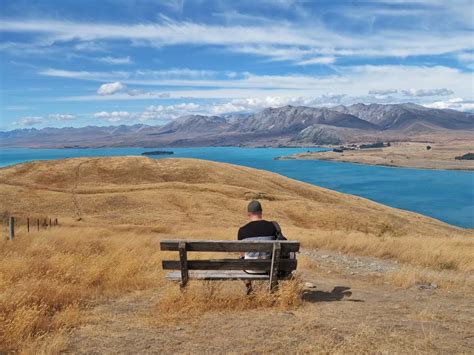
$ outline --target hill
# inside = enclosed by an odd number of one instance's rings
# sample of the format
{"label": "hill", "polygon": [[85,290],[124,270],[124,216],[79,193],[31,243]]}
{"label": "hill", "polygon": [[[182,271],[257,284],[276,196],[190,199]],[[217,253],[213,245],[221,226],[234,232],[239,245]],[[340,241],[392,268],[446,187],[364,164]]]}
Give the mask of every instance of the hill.
{"label": "hill", "polygon": [[[237,352],[261,351],[334,352],[467,352],[471,349],[473,270],[472,252],[474,240],[472,231],[454,227],[424,216],[388,207],[360,198],[309,185],[269,172],[226,164],[190,159],[152,159],[144,157],[116,157],[112,158],[84,158],[26,163],[0,169],[0,212],[8,212],[17,217],[17,234],[13,242],[0,240],[0,352],[47,353],[89,353],[204,352],[208,351]],[[158,250],[161,238],[235,239],[238,226],[247,222],[245,207],[251,198],[261,199],[266,219],[279,221],[287,238],[301,240],[303,250],[298,256],[299,279],[283,284],[277,294],[270,296],[258,284],[255,296],[245,297],[241,282],[211,283],[195,282],[183,293],[176,284],[164,281],[161,259],[172,255]],[[59,227],[25,230],[26,218],[59,218]]]}
{"label": "hill", "polygon": [[438,140],[447,135],[454,136],[467,136],[474,130],[474,114],[451,110],[433,109],[413,104],[357,104],[349,106],[338,106],[330,108],[284,106],[276,108],[268,108],[253,114],[218,116],[188,115],[174,120],[164,126],[135,125],[131,126],[67,128],[24,129],[5,132],[0,132],[0,146],[13,147],[166,147],[232,145],[304,145],[339,144],[349,142],[361,142],[385,140],[420,141],[426,140],[426,135],[430,135],[430,139]]}
{"label": "hill", "polygon": [[[191,230],[196,223],[210,227],[218,225],[236,226],[243,220],[246,201],[252,198],[262,198],[272,216],[296,228],[321,228],[332,229],[336,224],[338,228],[363,229],[383,228],[387,225],[401,234],[449,235],[462,232],[458,229],[432,219],[408,212],[387,207],[361,198],[343,194],[290,179],[270,172],[226,164],[190,159],[152,159],[144,157],[113,157],[109,158],[81,158],[27,163],[0,169],[0,184],[3,198],[0,209],[18,213],[41,213],[46,210],[61,217],[80,217],[85,221],[105,222],[110,221],[127,223],[132,209],[134,221],[138,223],[163,223],[173,230],[175,220],[181,229],[188,226]],[[27,190],[35,193],[19,200],[18,195],[24,195]],[[219,211],[219,221],[214,220],[215,211]]]}

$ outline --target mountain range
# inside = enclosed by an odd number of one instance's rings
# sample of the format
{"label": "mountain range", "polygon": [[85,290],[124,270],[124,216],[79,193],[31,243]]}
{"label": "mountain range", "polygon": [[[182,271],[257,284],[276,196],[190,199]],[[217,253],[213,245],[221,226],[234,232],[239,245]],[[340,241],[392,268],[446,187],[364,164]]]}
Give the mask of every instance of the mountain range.
{"label": "mountain range", "polygon": [[142,124],[99,127],[93,126],[78,128],[64,128],[22,129],[0,132],[0,146],[7,147],[162,147],[246,145],[252,146],[267,145],[324,145],[372,141],[377,140],[409,140],[421,134],[441,134],[453,131],[474,132],[474,113],[444,109],[433,109],[410,103],[402,104],[359,104],[349,106],[321,107],[287,106],[276,108],[268,108],[254,114],[242,115],[216,116],[190,115],[178,118],[165,125],[153,126]]}

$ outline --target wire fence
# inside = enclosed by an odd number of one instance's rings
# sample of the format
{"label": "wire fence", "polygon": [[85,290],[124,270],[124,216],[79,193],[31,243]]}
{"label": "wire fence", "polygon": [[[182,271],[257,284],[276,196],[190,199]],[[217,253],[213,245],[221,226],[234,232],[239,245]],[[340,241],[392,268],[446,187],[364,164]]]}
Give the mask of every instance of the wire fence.
{"label": "wire fence", "polygon": [[4,213],[2,217],[2,233],[6,238],[13,241],[19,229],[23,232],[28,233],[41,230],[53,228],[59,226],[59,222],[58,218],[54,217],[44,216],[13,216],[8,213]]}

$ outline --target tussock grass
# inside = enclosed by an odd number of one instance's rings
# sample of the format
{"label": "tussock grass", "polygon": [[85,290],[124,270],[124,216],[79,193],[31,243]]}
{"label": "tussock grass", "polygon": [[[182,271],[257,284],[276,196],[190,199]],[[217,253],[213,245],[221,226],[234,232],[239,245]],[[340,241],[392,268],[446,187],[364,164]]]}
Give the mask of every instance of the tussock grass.
{"label": "tussock grass", "polygon": [[178,285],[167,285],[163,294],[156,306],[157,323],[160,324],[175,320],[182,320],[198,316],[208,312],[225,312],[240,311],[265,308],[280,309],[291,309],[301,305],[302,301],[301,297],[303,290],[303,282],[298,276],[293,279],[281,282],[277,290],[273,293],[268,293],[268,282],[253,282],[255,291],[250,295],[245,297],[245,289],[242,282],[212,282],[206,281],[192,282],[184,289],[180,289]]}
{"label": "tussock grass", "polygon": [[453,237],[442,238],[438,237],[421,236],[414,233],[401,236],[386,236],[382,238],[376,234],[353,231],[344,232],[340,231],[319,231],[310,235],[303,231],[300,238],[305,248],[319,248],[335,250],[347,253],[385,258],[391,258],[418,267],[429,268],[440,271],[449,270],[468,272],[474,272],[474,259],[471,255],[474,251],[474,238],[470,237],[459,238]]}
{"label": "tussock grass", "polygon": [[[60,227],[19,237],[14,242],[0,241],[0,351],[9,351],[27,349],[38,341],[54,333],[62,337],[70,329],[80,323],[82,309],[98,298],[117,295],[127,291],[155,287],[163,281],[159,251],[158,240],[152,236],[138,236],[132,233],[120,234],[110,230],[92,227],[81,229]],[[56,346],[62,342],[51,337],[48,342]]]}
{"label": "tussock grass", "polygon": [[435,284],[440,288],[453,291],[462,292],[470,292],[474,291],[474,278],[468,274],[444,270],[443,272],[425,268],[418,268],[410,266],[404,266],[398,271],[385,274],[383,279],[390,282],[393,285],[405,288],[409,288],[418,284]]}

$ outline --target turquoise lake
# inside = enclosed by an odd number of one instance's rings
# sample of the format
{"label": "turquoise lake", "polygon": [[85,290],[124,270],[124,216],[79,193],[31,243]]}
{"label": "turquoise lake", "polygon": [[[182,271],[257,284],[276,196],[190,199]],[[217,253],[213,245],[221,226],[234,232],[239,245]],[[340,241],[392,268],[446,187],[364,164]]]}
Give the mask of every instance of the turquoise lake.
{"label": "turquoise lake", "polygon": [[[348,163],[311,160],[274,160],[275,157],[319,149],[295,148],[250,148],[228,147],[206,147],[204,148],[168,148],[176,153],[172,156],[156,156],[156,158],[178,157],[196,158],[241,165],[271,171],[302,181],[342,192],[361,196],[390,206],[421,213],[460,227],[474,228],[474,172],[458,171],[428,170],[374,166]],[[79,157],[137,155],[155,149],[131,148],[71,149],[26,149],[9,148],[0,150],[0,167],[28,161]]]}

